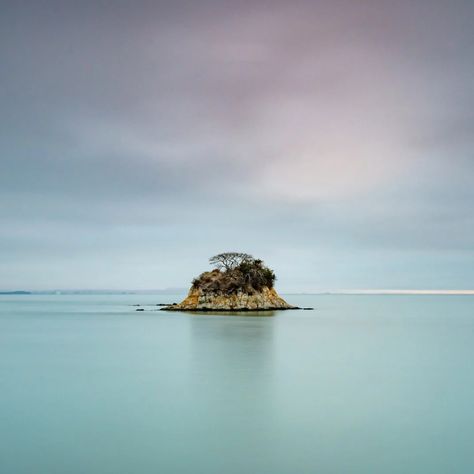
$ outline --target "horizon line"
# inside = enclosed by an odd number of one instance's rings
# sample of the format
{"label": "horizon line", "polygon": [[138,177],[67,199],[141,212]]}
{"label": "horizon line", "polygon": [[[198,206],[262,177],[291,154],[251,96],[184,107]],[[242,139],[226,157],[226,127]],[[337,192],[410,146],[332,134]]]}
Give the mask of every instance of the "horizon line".
{"label": "horizon line", "polygon": [[[294,295],[300,294],[315,295],[327,294],[354,295],[449,295],[474,295],[474,289],[329,289],[325,290],[301,291],[280,291],[281,294]],[[102,292],[113,293],[127,292],[128,293],[151,293],[155,292],[160,293],[174,294],[188,291],[187,288],[169,287],[170,288],[140,289],[121,289],[101,288],[97,289],[87,288],[75,288],[33,289],[29,290],[23,289],[17,289],[13,290],[7,289],[0,289],[0,293],[26,292],[34,294],[43,293],[69,293],[73,292],[92,293],[98,293]]]}
{"label": "horizon line", "polygon": [[335,294],[398,294],[429,295],[474,295],[474,289],[342,289],[338,290],[329,290],[328,293]]}

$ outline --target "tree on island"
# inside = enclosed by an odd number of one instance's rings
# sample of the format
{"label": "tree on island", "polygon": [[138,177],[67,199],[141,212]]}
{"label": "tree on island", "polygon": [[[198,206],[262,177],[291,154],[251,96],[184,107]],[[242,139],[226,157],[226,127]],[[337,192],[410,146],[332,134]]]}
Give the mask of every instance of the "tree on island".
{"label": "tree on island", "polygon": [[250,254],[235,252],[226,252],[214,256],[209,259],[210,263],[217,267],[212,271],[203,273],[197,278],[193,279],[193,288],[199,288],[207,292],[217,292],[227,294],[231,294],[241,292],[252,294],[259,292],[266,287],[270,289],[273,288],[276,277],[274,271],[265,266],[263,260],[253,258]]}
{"label": "tree on island", "polygon": [[229,271],[233,270],[237,267],[244,262],[249,261],[253,261],[254,259],[252,256],[246,253],[234,252],[224,252],[226,253],[221,253],[214,256],[209,259],[210,264],[221,270]]}

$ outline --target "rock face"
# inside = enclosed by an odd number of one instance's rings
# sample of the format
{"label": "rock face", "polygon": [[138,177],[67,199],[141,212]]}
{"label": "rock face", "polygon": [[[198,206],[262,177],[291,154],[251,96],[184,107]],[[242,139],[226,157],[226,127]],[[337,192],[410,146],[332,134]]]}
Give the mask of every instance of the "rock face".
{"label": "rock face", "polygon": [[250,254],[236,252],[227,252],[210,258],[210,263],[218,268],[203,273],[193,280],[192,286],[186,298],[179,304],[174,304],[163,308],[164,310],[181,311],[249,311],[299,309],[288,304],[278,295],[273,286],[276,279],[274,271],[265,266],[262,260],[253,258]]}
{"label": "rock face", "polygon": [[163,308],[164,310],[179,311],[248,311],[279,310],[296,309],[298,308],[290,305],[278,295],[274,288],[263,287],[260,291],[251,294],[241,291],[230,294],[224,294],[218,291],[206,291],[201,288],[196,288],[192,287],[187,296],[181,303]]}

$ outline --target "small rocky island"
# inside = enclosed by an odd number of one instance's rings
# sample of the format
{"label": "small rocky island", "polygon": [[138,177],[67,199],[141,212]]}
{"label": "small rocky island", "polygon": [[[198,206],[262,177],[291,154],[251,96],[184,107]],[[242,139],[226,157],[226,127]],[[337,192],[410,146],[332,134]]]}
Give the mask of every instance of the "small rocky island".
{"label": "small rocky island", "polygon": [[208,260],[215,268],[211,271],[205,272],[193,280],[191,288],[187,296],[181,303],[168,306],[161,309],[171,311],[249,311],[300,309],[290,305],[278,295],[274,287],[276,277],[273,271],[264,265],[264,262],[245,253],[227,252],[212,257]]}

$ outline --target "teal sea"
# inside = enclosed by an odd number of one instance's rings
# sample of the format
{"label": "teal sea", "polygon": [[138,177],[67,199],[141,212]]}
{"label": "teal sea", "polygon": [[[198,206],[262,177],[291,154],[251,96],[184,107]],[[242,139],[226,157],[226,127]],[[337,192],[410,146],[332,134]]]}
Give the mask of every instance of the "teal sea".
{"label": "teal sea", "polygon": [[0,296],[0,472],[6,474],[244,474],[373,474],[472,474],[474,470],[474,296],[348,296],[340,295],[286,296],[288,302],[316,308],[312,311],[292,311],[252,316],[198,315],[152,311],[136,312],[133,304],[152,304],[175,301],[180,297],[144,295],[32,296]]}

